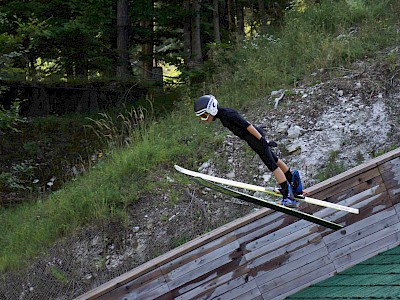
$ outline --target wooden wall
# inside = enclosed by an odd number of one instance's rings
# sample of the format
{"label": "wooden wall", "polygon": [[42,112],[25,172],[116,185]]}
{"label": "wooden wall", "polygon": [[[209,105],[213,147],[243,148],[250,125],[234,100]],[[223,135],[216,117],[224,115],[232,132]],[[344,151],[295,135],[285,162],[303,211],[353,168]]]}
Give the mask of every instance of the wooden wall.
{"label": "wooden wall", "polygon": [[308,205],[304,210],[329,220],[346,226],[341,230],[335,231],[270,210],[264,209],[219,228],[159,257],[88,292],[77,299],[124,299],[128,300],[153,299],[282,299],[306,287],[329,277],[377,254],[400,244],[400,148],[352,169],[308,189],[310,196],[357,208],[361,211],[358,215]]}

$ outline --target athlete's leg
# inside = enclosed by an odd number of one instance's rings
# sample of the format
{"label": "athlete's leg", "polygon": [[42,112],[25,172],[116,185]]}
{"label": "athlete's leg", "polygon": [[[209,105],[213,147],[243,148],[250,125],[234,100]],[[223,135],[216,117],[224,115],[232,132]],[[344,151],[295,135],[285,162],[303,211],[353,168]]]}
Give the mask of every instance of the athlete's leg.
{"label": "athlete's leg", "polygon": [[277,164],[280,169],[281,169],[285,176],[285,177],[289,183],[292,183],[293,179],[293,177],[292,172],[291,172],[289,167],[280,159],[278,159]]}

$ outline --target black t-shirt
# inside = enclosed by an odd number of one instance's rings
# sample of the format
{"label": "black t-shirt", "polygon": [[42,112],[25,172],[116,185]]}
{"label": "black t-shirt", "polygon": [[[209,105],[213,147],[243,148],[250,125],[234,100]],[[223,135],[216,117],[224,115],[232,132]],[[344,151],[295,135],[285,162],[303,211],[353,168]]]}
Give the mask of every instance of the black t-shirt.
{"label": "black t-shirt", "polygon": [[216,116],[216,118],[220,119],[224,127],[228,128],[232,133],[241,138],[244,139],[250,134],[247,129],[247,127],[251,125],[248,121],[243,118],[235,109],[229,108],[218,108],[218,112]]}

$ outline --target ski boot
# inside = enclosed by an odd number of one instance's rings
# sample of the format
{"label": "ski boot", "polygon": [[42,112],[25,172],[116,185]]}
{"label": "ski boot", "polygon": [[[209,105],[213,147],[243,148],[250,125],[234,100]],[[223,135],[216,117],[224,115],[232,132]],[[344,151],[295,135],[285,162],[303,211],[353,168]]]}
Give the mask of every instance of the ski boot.
{"label": "ski boot", "polygon": [[292,185],[294,197],[304,199],[302,183],[300,175],[298,171],[296,169],[293,173],[291,187]]}
{"label": "ski boot", "polygon": [[292,188],[290,184],[288,182],[287,184],[287,193],[286,197],[285,194],[283,190],[281,190],[281,194],[283,195],[283,200],[282,198],[281,204],[287,207],[294,208],[295,208],[298,206],[298,202],[295,200]]}

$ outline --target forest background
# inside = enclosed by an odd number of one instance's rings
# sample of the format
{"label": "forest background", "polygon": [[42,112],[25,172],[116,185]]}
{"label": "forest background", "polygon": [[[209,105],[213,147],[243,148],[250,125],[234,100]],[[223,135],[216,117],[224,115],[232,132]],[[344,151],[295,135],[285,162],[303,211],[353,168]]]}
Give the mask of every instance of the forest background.
{"label": "forest background", "polygon": [[[338,1],[266,1],[262,0],[166,1],[7,1],[1,2],[0,23],[0,105],[1,168],[0,173],[0,270],[3,274],[25,268],[57,241],[96,224],[129,223],[129,211],[139,200],[155,198],[168,192],[172,207],[180,200],[169,180],[172,164],[184,162],[186,167],[197,168],[199,163],[207,160],[222,143],[223,137],[195,124],[191,117],[193,99],[204,93],[213,93],[226,104],[240,108],[254,106],[274,89],[295,87],[317,68],[332,72],[374,52],[399,43],[399,1],[342,0]],[[26,91],[26,87],[44,90],[59,89],[66,93],[73,89],[80,96],[49,101],[48,92],[32,98]],[[178,246],[194,236],[183,236],[168,243],[170,248]],[[86,96],[85,91],[101,90],[106,96]],[[58,106],[71,108],[65,113],[59,113]],[[400,66],[394,63],[391,69],[395,74]],[[66,103],[78,99],[76,106]],[[161,254],[152,252],[147,258]],[[56,278],[60,273],[50,271]],[[213,228],[205,228],[200,234]]]}

